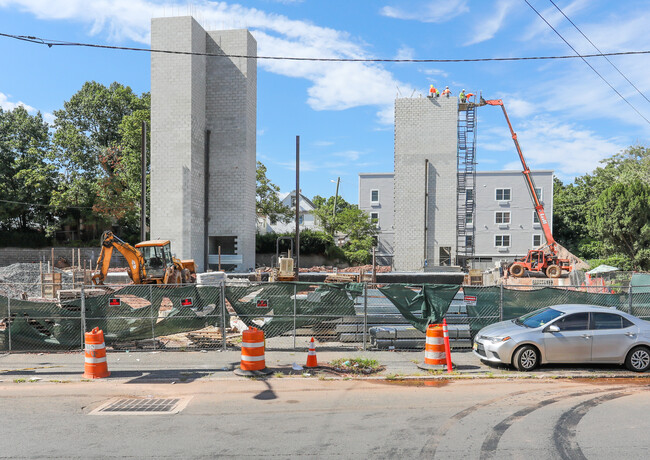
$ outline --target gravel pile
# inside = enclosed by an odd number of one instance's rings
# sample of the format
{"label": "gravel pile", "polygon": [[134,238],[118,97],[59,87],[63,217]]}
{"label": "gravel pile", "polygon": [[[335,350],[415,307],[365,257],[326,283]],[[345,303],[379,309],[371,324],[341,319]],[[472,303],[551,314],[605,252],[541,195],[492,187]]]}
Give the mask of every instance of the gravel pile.
{"label": "gravel pile", "polygon": [[[40,297],[41,293],[40,264],[22,263],[18,263],[3,267],[0,267],[0,295],[15,298],[21,298],[25,293],[29,297]],[[72,289],[72,273],[55,268],[55,273],[62,273],[62,289]]]}

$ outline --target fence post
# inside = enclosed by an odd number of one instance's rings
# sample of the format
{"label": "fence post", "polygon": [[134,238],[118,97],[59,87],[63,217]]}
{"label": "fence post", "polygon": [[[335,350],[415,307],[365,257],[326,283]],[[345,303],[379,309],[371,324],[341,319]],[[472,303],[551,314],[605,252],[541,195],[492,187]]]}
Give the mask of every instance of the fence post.
{"label": "fence post", "polygon": [[157,321],[158,313],[157,311],[154,318],[153,290],[153,286],[151,283],[149,286],[149,294],[150,310],[151,326],[152,338],[152,342],[154,350],[156,350],[155,329],[155,325]]}
{"label": "fence post", "polygon": [[503,284],[500,284],[500,293],[499,312],[499,320],[503,322]]}
{"label": "fence post", "polygon": [[631,283],[629,286],[629,292],[628,297],[629,295],[628,302],[628,313],[631,315],[633,315],[633,289]]}
{"label": "fence post", "polygon": [[8,318],[8,351],[11,352],[12,350],[12,346],[11,327],[12,322],[11,311],[11,300],[9,296],[7,298]]}
{"label": "fence post", "polygon": [[364,282],[364,315],[363,338],[363,348],[364,352],[366,350],[367,334],[368,316],[368,305],[367,298],[368,300],[367,291],[367,282]]}
{"label": "fence post", "polygon": [[226,316],[225,293],[225,280],[222,280],[221,285],[220,293],[221,313],[221,318],[222,346],[222,350],[225,351],[227,350],[226,329]]}
{"label": "fence post", "polygon": [[82,282],[80,293],[81,323],[81,348],[83,349],[85,345],[86,318],[85,289],[85,282]]}
{"label": "fence post", "polygon": [[293,348],[295,351],[296,347],[296,325],[297,303],[297,287],[294,283],[293,308]]}

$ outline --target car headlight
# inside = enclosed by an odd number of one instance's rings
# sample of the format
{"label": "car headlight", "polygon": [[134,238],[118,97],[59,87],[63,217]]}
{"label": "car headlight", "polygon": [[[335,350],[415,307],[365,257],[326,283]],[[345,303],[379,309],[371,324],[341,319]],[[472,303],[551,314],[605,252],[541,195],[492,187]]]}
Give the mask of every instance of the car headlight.
{"label": "car headlight", "polygon": [[486,337],[485,339],[491,342],[492,343],[499,343],[504,342],[510,340],[511,337],[509,336],[505,336],[507,337]]}

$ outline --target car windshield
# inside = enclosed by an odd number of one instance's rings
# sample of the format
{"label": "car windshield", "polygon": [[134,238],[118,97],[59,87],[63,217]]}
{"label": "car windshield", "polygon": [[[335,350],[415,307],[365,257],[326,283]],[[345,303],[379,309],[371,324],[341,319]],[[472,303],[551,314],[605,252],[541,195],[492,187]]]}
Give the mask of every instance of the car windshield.
{"label": "car windshield", "polygon": [[564,313],[555,309],[548,307],[538,310],[532,312],[515,319],[514,321],[516,324],[531,328],[535,328],[540,327],[546,324],[556,318],[564,314]]}

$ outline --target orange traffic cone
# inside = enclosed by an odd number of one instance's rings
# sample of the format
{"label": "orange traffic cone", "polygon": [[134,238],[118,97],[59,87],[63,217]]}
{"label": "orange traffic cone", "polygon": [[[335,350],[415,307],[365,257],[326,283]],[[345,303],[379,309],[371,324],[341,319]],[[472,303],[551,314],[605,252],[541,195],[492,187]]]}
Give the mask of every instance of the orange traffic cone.
{"label": "orange traffic cone", "polygon": [[307,362],[305,366],[307,368],[311,368],[318,367],[317,360],[317,358],[315,348],[314,338],[312,337],[309,345],[309,349],[308,353]]}
{"label": "orange traffic cone", "polygon": [[106,357],[106,352],[103,333],[97,326],[90,332],[85,332],[85,367],[83,377],[87,379],[102,378],[110,376],[110,372],[108,371]]}

